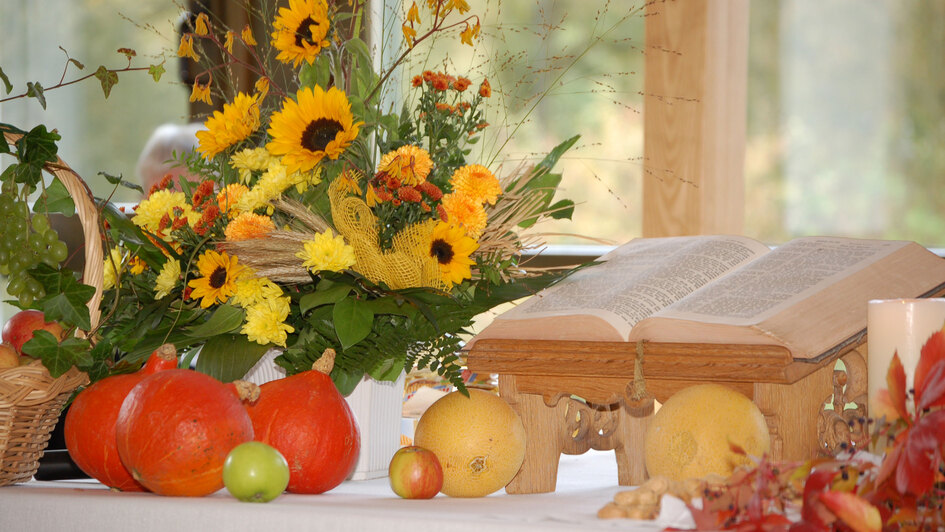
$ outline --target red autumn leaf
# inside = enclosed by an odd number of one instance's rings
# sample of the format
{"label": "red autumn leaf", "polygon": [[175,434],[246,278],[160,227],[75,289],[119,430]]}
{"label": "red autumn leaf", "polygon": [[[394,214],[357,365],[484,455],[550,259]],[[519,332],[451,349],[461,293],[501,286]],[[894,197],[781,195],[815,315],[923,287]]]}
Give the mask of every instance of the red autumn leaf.
{"label": "red autumn leaf", "polygon": [[893,404],[891,397],[887,389],[881,389],[877,391],[872,403],[869,404],[871,408],[870,413],[871,418],[878,419],[885,418],[889,424],[900,418],[899,412]]}
{"label": "red autumn leaf", "polygon": [[896,410],[903,419],[910,420],[906,405],[907,392],[906,394],[906,375],[897,351],[893,356],[887,374],[887,386],[892,403]]}
{"label": "red autumn leaf", "polygon": [[921,354],[914,373],[915,393],[917,410],[921,410],[927,407],[945,405],[945,354],[945,331],[938,331],[930,337],[921,349]]}
{"label": "red autumn leaf", "polygon": [[945,442],[945,410],[939,410],[920,417],[913,427],[908,428],[901,443],[897,437],[897,445],[902,445],[902,451],[898,459],[899,464],[896,470],[896,489],[901,493],[923,494],[933,487],[938,464],[942,461],[941,450],[942,443]]}
{"label": "red autumn leaf", "polygon": [[825,527],[829,525],[836,520],[835,515],[819,500],[819,495],[827,490],[830,486],[834,478],[837,474],[837,470],[825,469],[817,469],[812,472],[805,483],[803,497],[803,504],[801,510],[801,516],[803,520],[813,524]]}
{"label": "red autumn leaf", "polygon": [[876,507],[852,493],[836,491],[828,491],[820,494],[819,499],[844,523],[856,532],[879,532],[882,528],[882,522],[879,511]]}
{"label": "red autumn leaf", "polygon": [[830,528],[822,525],[818,525],[805,521],[801,521],[794,524],[789,528],[789,532],[827,532],[831,530]]}
{"label": "red autumn leaf", "polygon": [[734,511],[724,510],[726,511],[715,511],[696,507],[691,505],[687,505],[693,518],[693,520],[696,525],[696,530],[720,530],[724,522],[734,514]]}
{"label": "red autumn leaf", "polygon": [[903,448],[902,443],[907,435],[906,433],[900,433],[895,439],[892,447],[887,452],[885,457],[882,462],[876,478],[876,486],[881,486],[889,480],[896,471],[898,467]]}

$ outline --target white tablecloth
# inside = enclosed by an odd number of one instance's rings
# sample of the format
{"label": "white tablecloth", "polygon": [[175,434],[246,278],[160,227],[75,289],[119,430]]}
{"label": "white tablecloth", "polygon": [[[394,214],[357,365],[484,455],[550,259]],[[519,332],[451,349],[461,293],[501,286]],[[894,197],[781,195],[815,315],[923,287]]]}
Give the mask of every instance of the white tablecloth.
{"label": "white tablecloth", "polygon": [[322,530],[335,532],[376,530],[386,532],[436,530],[490,532],[510,530],[660,530],[655,522],[625,520],[599,520],[596,511],[613,498],[614,493],[627,488],[618,486],[615,460],[612,452],[591,452],[583,456],[561,456],[556,493],[528,495],[508,495],[503,490],[485,498],[461,499],[440,495],[430,500],[407,500],[398,498],[390,489],[386,478],[366,481],[349,481],[323,495],[283,495],[268,504],[240,503],[224,490],[203,498],[160,497],[152,494],[111,492],[100,484],[89,481],[34,482],[0,488],[0,530],[5,532],[102,531],[166,532],[177,531],[273,531]]}

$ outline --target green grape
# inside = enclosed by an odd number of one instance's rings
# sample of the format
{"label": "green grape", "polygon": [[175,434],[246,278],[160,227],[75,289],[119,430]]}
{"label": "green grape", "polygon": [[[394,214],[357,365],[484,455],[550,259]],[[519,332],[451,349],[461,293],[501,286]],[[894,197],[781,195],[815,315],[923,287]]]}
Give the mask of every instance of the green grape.
{"label": "green grape", "polygon": [[59,235],[55,231],[49,230],[42,234],[42,239],[47,245],[51,245],[59,241]]}
{"label": "green grape", "polygon": [[14,296],[18,296],[22,293],[25,283],[21,277],[11,277],[7,286],[7,291],[10,295]]}
{"label": "green grape", "polygon": [[33,295],[27,292],[22,292],[18,297],[19,302],[22,306],[27,307],[33,304],[34,299]]}
{"label": "green grape", "polygon": [[42,238],[38,238],[37,235],[33,235],[30,241],[30,248],[35,252],[41,254],[46,252],[46,244]]}
{"label": "green grape", "polygon": [[49,254],[52,258],[58,262],[65,260],[68,256],[68,246],[63,242],[59,241],[49,247]]}
{"label": "green grape", "polygon": [[10,258],[10,254],[9,250],[4,248],[0,245],[0,264],[6,264],[9,262]]}
{"label": "green grape", "polygon": [[37,214],[32,217],[32,224],[33,230],[37,233],[43,233],[47,231],[50,227],[49,220],[45,215],[41,214]]}
{"label": "green grape", "polygon": [[30,275],[25,283],[25,291],[31,294],[35,297],[39,297],[39,293],[43,292],[43,287],[41,283],[31,276]]}
{"label": "green grape", "polygon": [[8,276],[10,272],[9,266],[5,263],[1,263],[3,264],[0,264],[0,275]]}
{"label": "green grape", "polygon": [[26,220],[22,218],[17,217],[12,221],[11,228],[14,233],[14,236],[20,236],[21,238],[25,237],[26,231],[28,227]]}

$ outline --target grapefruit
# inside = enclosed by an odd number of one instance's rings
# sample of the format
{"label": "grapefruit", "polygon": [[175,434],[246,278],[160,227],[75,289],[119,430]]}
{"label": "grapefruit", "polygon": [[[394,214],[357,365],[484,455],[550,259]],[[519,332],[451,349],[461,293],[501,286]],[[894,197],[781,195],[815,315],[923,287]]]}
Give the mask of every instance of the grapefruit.
{"label": "grapefruit", "polygon": [[716,384],[703,384],[686,388],[671,396],[657,412],[645,436],[645,461],[649,477],[664,476],[677,480],[703,477],[712,473],[728,476],[740,465],[748,465],[751,461],[745,456],[731,452],[730,443],[739,446],[752,456],[759,456],[770,451],[770,435],[763,415],[756,405],[744,395],[728,387]]}
{"label": "grapefruit", "polygon": [[452,497],[481,497],[492,493],[506,486],[518,472],[524,460],[525,452],[525,432],[523,423],[515,411],[502,399],[496,395],[482,390],[470,389],[468,398],[459,392],[452,392],[441,398],[428,408],[419,420],[415,432],[415,445],[425,448],[433,452],[439,460],[443,471],[442,493]]}

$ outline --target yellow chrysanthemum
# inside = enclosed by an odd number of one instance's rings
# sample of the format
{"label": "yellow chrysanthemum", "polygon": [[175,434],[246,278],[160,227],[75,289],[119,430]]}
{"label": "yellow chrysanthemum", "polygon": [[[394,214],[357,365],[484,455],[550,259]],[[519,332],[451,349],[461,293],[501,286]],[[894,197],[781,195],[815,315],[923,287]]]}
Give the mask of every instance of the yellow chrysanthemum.
{"label": "yellow chrysanthemum", "polygon": [[353,247],[345,243],[344,238],[340,235],[335,236],[330,228],[324,232],[314,235],[312,239],[304,242],[302,250],[296,253],[297,257],[303,260],[303,266],[314,272],[323,271],[332,271],[339,272],[354,265],[356,261]]}
{"label": "yellow chrysanthemum", "polygon": [[229,222],[225,229],[225,234],[226,240],[232,242],[252,239],[262,237],[275,230],[275,226],[269,216],[258,215],[251,212],[242,212],[235,218]]}
{"label": "yellow chrysanthemum", "polygon": [[248,183],[252,176],[252,171],[258,171],[267,169],[271,162],[272,158],[268,151],[262,147],[257,148],[248,148],[238,151],[230,157],[230,163],[231,167],[239,171],[240,179],[243,183]]}
{"label": "yellow chrysanthemum", "polygon": [[236,292],[236,279],[245,271],[245,266],[239,265],[237,256],[229,256],[226,252],[220,253],[208,249],[197,261],[197,267],[201,277],[191,280],[187,285],[193,289],[190,295],[192,299],[201,299],[201,307],[207,308],[218,302],[223,304]]}
{"label": "yellow chrysanthemum", "polygon": [[181,272],[180,262],[175,259],[169,259],[164,265],[156,278],[154,287],[155,293],[155,298],[160,299],[166,297],[175,287],[180,278]]}
{"label": "yellow chrysanthemum", "polygon": [[354,124],[349,101],[344,92],[334,86],[325,92],[319,85],[312,88],[303,88],[297,94],[298,102],[289,98],[284,100],[282,109],[272,115],[269,132],[273,139],[266,145],[271,154],[282,156],[282,163],[288,167],[290,172],[310,170],[326,156],[330,159],[337,159],[357,136],[361,123]]}
{"label": "yellow chrysanthemum", "polygon": [[260,127],[260,111],[256,96],[250,96],[239,92],[232,103],[224,104],[222,112],[215,111],[212,117],[208,118],[205,123],[206,130],[198,131],[196,135],[199,141],[198,150],[208,160],[230,147],[248,137]]}
{"label": "yellow chrysanthemum", "polygon": [[161,230],[160,221],[166,215],[172,220],[177,217],[185,218],[191,226],[198,222],[201,215],[193,210],[191,206],[186,202],[186,198],[183,192],[162,189],[153,193],[139,204],[132,219],[133,223],[152,233],[157,233]]}
{"label": "yellow chrysanthemum", "polygon": [[129,258],[128,264],[129,270],[132,275],[140,275],[147,268],[147,264],[138,256],[133,256]]}
{"label": "yellow chrysanthemum", "polygon": [[276,283],[265,277],[257,277],[254,275],[243,275],[237,281],[237,288],[232,300],[233,303],[244,308],[248,308],[263,300],[280,297],[284,294],[282,290]]}
{"label": "yellow chrysanthemum", "polygon": [[107,290],[115,287],[118,277],[123,265],[124,255],[123,250],[117,247],[113,247],[110,251],[109,256],[105,257],[104,261],[103,276],[103,289]]}
{"label": "yellow chrysanthemum", "polygon": [[448,283],[457,284],[471,277],[471,266],[475,262],[470,256],[478,247],[477,241],[465,235],[463,228],[449,223],[441,222],[436,225],[433,231],[429,242],[424,250],[427,254],[438,262],[442,279]]}
{"label": "yellow chrysanthemum", "polygon": [[327,37],[330,27],[330,22],[328,18],[328,6],[324,0],[290,0],[288,8],[280,8],[273,22],[272,44],[279,52],[277,59],[285,64],[292,63],[295,68],[305,59],[311,66],[321,49],[330,45]]}
{"label": "yellow chrysanthemum", "polygon": [[450,180],[453,191],[467,196],[478,202],[494,205],[498,197],[502,192],[501,185],[499,181],[489,169],[481,165],[475,164],[461,167],[455,171]]}
{"label": "yellow chrysanthemum", "polygon": [[272,159],[266,172],[262,174],[256,184],[239,198],[236,207],[238,211],[248,212],[265,207],[271,215],[273,207],[268,203],[277,198],[290,187],[302,185],[306,188],[311,181],[317,183],[320,177],[313,177],[311,172],[300,173],[296,172],[289,173],[286,167],[280,163],[278,159]]}
{"label": "yellow chrysanthemum", "polygon": [[250,189],[244,185],[239,183],[231,183],[222,189],[216,196],[217,206],[222,213],[227,213],[232,216],[237,210],[237,206],[239,199]]}
{"label": "yellow chrysanthemum", "polygon": [[378,166],[378,171],[383,171],[398,178],[405,185],[416,185],[425,181],[431,170],[433,165],[432,159],[426,151],[416,146],[410,145],[405,145],[383,156]]}
{"label": "yellow chrysanthemum", "polygon": [[478,238],[486,227],[487,221],[487,216],[482,204],[474,199],[464,194],[454,192],[443,196],[441,205],[446,213],[448,221],[452,224],[462,227],[468,235],[474,238]]}
{"label": "yellow chrysanthemum", "polygon": [[246,321],[241,331],[250,340],[262,345],[273,344],[285,347],[287,333],[294,332],[294,328],[285,323],[289,313],[289,297],[276,297],[265,299],[247,308]]}

